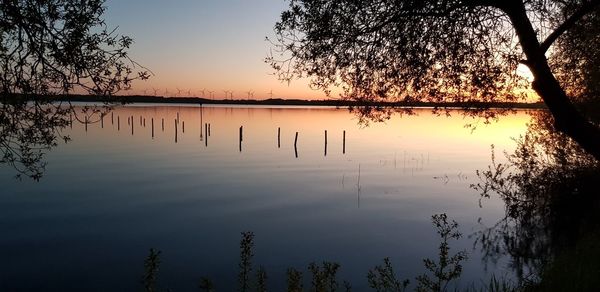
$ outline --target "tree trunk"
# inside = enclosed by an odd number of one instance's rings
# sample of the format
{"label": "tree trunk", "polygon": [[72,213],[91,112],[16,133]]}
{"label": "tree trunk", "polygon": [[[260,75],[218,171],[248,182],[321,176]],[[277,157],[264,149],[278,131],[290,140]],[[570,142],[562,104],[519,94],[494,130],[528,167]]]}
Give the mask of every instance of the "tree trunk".
{"label": "tree trunk", "polygon": [[541,47],[534,29],[528,18],[522,1],[512,1],[512,5],[503,8],[509,17],[515,29],[524,52],[527,59],[527,64],[531,71],[534,77],[533,88],[544,101],[555,120],[555,126],[556,130],[564,133],[569,136],[581,146],[585,151],[593,156],[600,162],[600,128],[593,124],[578,111],[568,97],[551,71],[544,53]]}

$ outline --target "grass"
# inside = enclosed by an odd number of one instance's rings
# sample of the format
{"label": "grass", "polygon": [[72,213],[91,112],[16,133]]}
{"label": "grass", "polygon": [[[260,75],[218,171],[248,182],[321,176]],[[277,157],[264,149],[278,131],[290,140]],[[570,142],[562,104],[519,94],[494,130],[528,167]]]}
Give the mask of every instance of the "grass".
{"label": "grass", "polygon": [[[449,291],[448,284],[460,277],[462,270],[462,263],[467,257],[466,251],[450,252],[450,241],[458,239],[462,236],[455,221],[449,221],[445,213],[432,216],[432,221],[440,238],[438,258],[432,259],[424,259],[426,272],[416,278],[414,290],[423,292],[432,291],[438,292]],[[291,268],[287,269],[287,292],[311,291],[318,292],[352,291],[351,282],[338,280],[338,272],[341,267],[338,263],[325,261],[321,263],[310,263],[306,270],[308,277],[301,271]],[[268,275],[266,270],[262,267],[253,267],[254,232],[241,232],[240,255],[238,279],[238,291],[245,292],[255,291],[262,292],[269,291],[267,284]],[[368,283],[372,291],[385,292],[398,292],[411,291],[410,280],[401,278],[395,273],[390,258],[385,258],[382,265],[376,266],[368,271],[367,276]],[[145,271],[142,282],[146,292],[167,291],[158,288],[157,276],[160,262],[160,252],[152,248],[145,262]],[[508,281],[498,280],[492,277],[488,286],[480,289],[474,288],[468,288],[463,291],[487,291],[491,292],[510,291],[515,291]],[[197,286],[198,291],[213,292],[218,288],[213,281],[207,278],[201,278]]]}
{"label": "grass", "polygon": [[[376,266],[368,271],[367,278],[371,291],[384,292],[403,292],[407,291],[430,292],[454,291],[477,292],[514,292],[563,291],[596,291],[600,285],[600,229],[581,238],[573,248],[558,255],[555,259],[548,263],[537,281],[516,285],[509,280],[492,277],[482,285],[473,284],[467,288],[450,290],[447,285],[460,277],[462,270],[461,262],[466,259],[466,254],[463,250],[453,254],[450,252],[449,241],[461,238],[457,223],[453,221],[449,222],[445,214],[431,216],[440,238],[439,253],[436,259],[424,259],[424,264],[427,272],[416,278],[416,285],[411,285],[410,279],[402,279],[396,274],[389,258],[383,259],[383,264]],[[307,268],[307,274],[293,268],[287,268],[287,292],[316,292],[353,291],[351,283],[347,281],[340,281],[337,274],[341,267],[338,263],[325,261],[321,263],[310,263]],[[238,291],[249,292],[269,292],[267,271],[262,267],[253,267],[254,232],[241,232],[238,282]],[[150,248],[150,252],[144,263],[145,271],[142,281],[145,292],[172,291],[158,288],[158,276],[161,252]],[[197,291],[214,292],[218,290],[214,282],[207,278],[201,278],[197,286]]]}

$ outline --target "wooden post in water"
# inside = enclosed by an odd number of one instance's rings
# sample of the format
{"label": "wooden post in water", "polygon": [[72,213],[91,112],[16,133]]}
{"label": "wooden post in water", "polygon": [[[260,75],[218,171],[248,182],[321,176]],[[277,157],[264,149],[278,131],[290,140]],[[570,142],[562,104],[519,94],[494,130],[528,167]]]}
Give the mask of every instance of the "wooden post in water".
{"label": "wooden post in water", "polygon": [[133,137],[134,133],[134,125],[133,116],[131,116],[131,134]]}
{"label": "wooden post in water", "polygon": [[280,148],[280,141],[281,133],[281,129],[282,128],[278,127],[278,134],[277,138],[278,144],[278,148]]}
{"label": "wooden post in water", "polygon": [[142,116],[140,116],[140,126],[142,126],[143,125],[142,120]]}
{"label": "wooden post in water", "polygon": [[177,124],[177,120],[176,118],[174,122],[175,132],[175,143],[179,142],[178,141],[178,137]]}
{"label": "wooden post in water", "polygon": [[185,133],[185,123],[186,122],[182,121],[182,133]]}
{"label": "wooden post in water", "polygon": [[239,131],[239,150],[241,153],[242,149],[243,133],[243,126],[240,126]]}
{"label": "wooden post in water", "polygon": [[155,119],[151,118],[151,125],[152,139],[154,139],[154,120]]}
{"label": "wooden post in water", "polygon": [[208,136],[211,136],[211,125],[209,122],[208,127]]}
{"label": "wooden post in water", "polygon": [[297,144],[298,136],[298,132],[296,132],[295,136],[294,147],[295,153],[295,157],[298,158]]}
{"label": "wooden post in water", "polygon": [[164,118],[162,118],[162,130],[164,133]]}
{"label": "wooden post in water", "polygon": [[111,125],[114,125],[114,112],[111,112]]}
{"label": "wooden post in water", "polygon": [[104,114],[101,114],[101,128],[104,128],[104,124],[103,119],[104,121]]}
{"label": "wooden post in water", "polygon": [[143,127],[146,127],[146,122],[145,124],[146,119],[144,117],[143,122]]}
{"label": "wooden post in water", "polygon": [[119,117],[118,115],[117,120],[118,131],[120,131],[120,115]]}
{"label": "wooden post in water", "polygon": [[127,119],[128,127],[130,124],[130,118],[128,115]]}
{"label": "wooden post in water", "polygon": [[[207,147],[208,141],[208,139],[209,135],[207,135],[209,134],[205,135],[205,147]],[[208,123],[205,123],[205,133],[208,133]]]}
{"label": "wooden post in water", "polygon": [[298,136],[298,132],[296,132],[295,135],[294,147],[298,146],[297,145]]}
{"label": "wooden post in water", "polygon": [[324,156],[327,156],[327,147],[328,141],[327,134],[327,130],[325,130],[324,133]]}
{"label": "wooden post in water", "polygon": [[84,122],[85,122],[85,130],[87,133],[88,129],[88,119],[87,114],[86,114]]}
{"label": "wooden post in water", "polygon": [[346,132],[344,129],[343,134],[343,154],[345,154],[346,150]]}

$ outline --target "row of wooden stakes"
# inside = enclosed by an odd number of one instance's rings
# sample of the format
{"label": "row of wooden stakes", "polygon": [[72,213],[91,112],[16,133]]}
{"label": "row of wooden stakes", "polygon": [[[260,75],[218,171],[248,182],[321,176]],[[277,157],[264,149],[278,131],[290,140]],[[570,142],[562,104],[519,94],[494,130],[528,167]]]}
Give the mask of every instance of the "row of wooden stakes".
{"label": "row of wooden stakes", "polygon": [[[205,141],[205,146],[208,147],[208,138],[211,134],[211,123],[204,123],[204,139],[203,137],[202,126],[201,128],[200,139]],[[180,121],[179,118],[179,113],[177,113],[177,117],[174,121],[175,137],[175,143],[178,143],[178,129]],[[324,155],[327,156],[328,142],[328,131],[324,129]],[[127,117],[128,126],[131,126],[131,135],[134,135],[134,116],[132,115]],[[243,132],[243,126],[239,126],[239,151],[242,152]],[[298,157],[297,145],[299,132],[295,132],[294,144],[295,156]],[[346,154],[346,132],[344,129],[342,137],[343,142],[342,153]],[[281,127],[278,127],[277,136],[277,140],[278,148],[281,148]],[[151,137],[154,139],[155,135],[154,118],[151,118]],[[84,125],[85,123],[85,131],[88,132],[88,125],[90,122],[87,116],[85,116]],[[146,119],[140,116],[140,126],[146,127]],[[117,130],[120,131],[120,116],[117,115]],[[104,128],[104,115],[101,115],[100,121],[101,125],[101,128]],[[165,121],[163,117],[161,120],[161,128],[164,133]],[[115,119],[114,118],[114,113],[111,112],[111,122],[114,126]],[[182,132],[185,133],[185,122],[181,121]],[[70,119],[70,124],[72,129],[72,116]]]}

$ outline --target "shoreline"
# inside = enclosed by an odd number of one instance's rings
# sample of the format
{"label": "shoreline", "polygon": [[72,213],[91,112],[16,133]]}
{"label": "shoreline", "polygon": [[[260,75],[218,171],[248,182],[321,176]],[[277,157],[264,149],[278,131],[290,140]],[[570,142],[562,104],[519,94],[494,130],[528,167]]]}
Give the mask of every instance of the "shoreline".
{"label": "shoreline", "polygon": [[347,107],[401,107],[424,108],[450,108],[473,109],[501,108],[524,109],[546,109],[544,102],[528,103],[502,102],[446,102],[361,102],[337,100],[311,100],[274,98],[262,100],[257,100],[235,99],[231,100],[215,99],[210,99],[195,97],[173,97],[151,96],[136,95],[132,96],[114,96],[109,99],[88,95],[70,95],[48,98],[53,101],[74,102],[119,102],[124,104],[133,103],[172,104],[219,105],[253,105],[276,106],[324,106]]}

